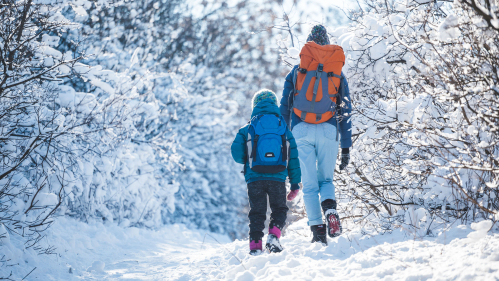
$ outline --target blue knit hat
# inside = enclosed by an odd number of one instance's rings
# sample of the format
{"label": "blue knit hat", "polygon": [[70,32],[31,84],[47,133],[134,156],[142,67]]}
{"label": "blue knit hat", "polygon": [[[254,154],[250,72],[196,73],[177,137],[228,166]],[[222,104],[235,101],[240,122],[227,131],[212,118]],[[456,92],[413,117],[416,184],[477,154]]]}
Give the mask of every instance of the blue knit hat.
{"label": "blue knit hat", "polygon": [[252,100],[252,108],[255,108],[258,103],[264,100],[269,100],[276,104],[277,106],[277,98],[276,94],[272,91],[267,89],[263,89],[255,93],[255,94]]}
{"label": "blue knit hat", "polygon": [[330,44],[329,37],[327,31],[327,29],[322,25],[315,25],[311,30],[309,35],[307,38],[307,42],[313,41],[314,42],[320,45],[328,45]]}

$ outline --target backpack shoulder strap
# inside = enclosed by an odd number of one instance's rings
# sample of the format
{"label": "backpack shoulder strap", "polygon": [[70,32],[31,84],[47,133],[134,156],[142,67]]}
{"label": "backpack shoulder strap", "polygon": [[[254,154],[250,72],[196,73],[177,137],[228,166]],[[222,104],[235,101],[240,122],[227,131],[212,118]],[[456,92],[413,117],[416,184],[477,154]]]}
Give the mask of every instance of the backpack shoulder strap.
{"label": "backpack shoulder strap", "polygon": [[293,112],[294,103],[295,95],[297,92],[297,74],[299,67],[295,69],[294,68],[294,73],[292,74],[293,78],[293,88],[289,96],[288,97],[288,106],[290,113],[290,117]]}
{"label": "backpack shoulder strap", "polygon": [[257,115],[253,116],[249,122],[249,123],[251,126],[255,126],[256,124],[263,115]]}

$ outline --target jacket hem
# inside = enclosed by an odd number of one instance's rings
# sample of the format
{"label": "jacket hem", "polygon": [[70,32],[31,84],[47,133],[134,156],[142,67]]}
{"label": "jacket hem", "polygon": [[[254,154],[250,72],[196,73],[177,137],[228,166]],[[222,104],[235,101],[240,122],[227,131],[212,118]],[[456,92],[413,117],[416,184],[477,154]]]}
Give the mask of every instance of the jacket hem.
{"label": "jacket hem", "polygon": [[271,177],[256,177],[246,180],[247,185],[248,184],[257,181],[268,180],[270,181],[285,182],[285,180],[277,178]]}

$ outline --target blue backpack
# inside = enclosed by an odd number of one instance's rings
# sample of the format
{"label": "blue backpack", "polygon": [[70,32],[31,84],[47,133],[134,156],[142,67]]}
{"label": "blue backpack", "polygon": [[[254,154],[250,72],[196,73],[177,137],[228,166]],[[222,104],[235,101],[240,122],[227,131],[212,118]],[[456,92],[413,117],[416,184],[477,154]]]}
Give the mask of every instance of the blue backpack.
{"label": "blue backpack", "polygon": [[289,142],[286,137],[286,133],[288,129],[283,117],[270,114],[254,116],[250,122],[247,141],[247,154],[249,166],[253,171],[260,173],[276,173],[284,171],[287,167],[288,163],[289,147]]}

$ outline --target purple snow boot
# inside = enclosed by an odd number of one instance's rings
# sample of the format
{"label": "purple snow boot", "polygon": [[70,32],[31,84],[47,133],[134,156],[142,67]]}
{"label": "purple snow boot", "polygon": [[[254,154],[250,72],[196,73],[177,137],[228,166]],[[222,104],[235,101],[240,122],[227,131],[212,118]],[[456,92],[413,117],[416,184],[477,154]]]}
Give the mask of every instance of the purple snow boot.
{"label": "purple snow boot", "polygon": [[258,255],[262,253],[262,241],[261,239],[259,240],[250,240],[250,255]]}
{"label": "purple snow boot", "polygon": [[272,226],[274,227],[269,228],[269,232],[267,240],[266,247],[271,253],[277,253],[282,251],[283,249],[279,241],[280,235],[281,237],[281,230],[276,226]]}

